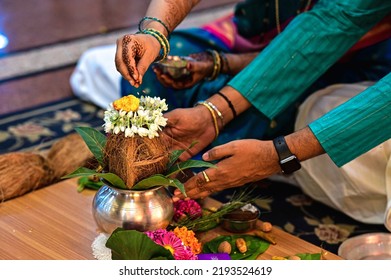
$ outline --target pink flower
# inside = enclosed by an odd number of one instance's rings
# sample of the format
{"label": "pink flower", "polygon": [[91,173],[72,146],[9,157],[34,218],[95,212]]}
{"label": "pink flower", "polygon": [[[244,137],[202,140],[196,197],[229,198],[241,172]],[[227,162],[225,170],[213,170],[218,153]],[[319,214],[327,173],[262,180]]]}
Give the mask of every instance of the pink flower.
{"label": "pink flower", "polygon": [[175,202],[174,205],[174,215],[173,219],[177,222],[179,220],[184,217],[187,217],[191,219],[195,219],[202,216],[202,210],[200,205],[194,200],[188,199],[190,200],[180,200]]}
{"label": "pink flower", "polygon": [[193,260],[198,259],[196,255],[192,253],[191,249],[185,246],[180,238],[176,236],[173,232],[168,231],[164,229],[157,229],[159,230],[145,232],[149,238],[151,238],[156,244],[160,245],[166,249],[170,251],[176,260]]}

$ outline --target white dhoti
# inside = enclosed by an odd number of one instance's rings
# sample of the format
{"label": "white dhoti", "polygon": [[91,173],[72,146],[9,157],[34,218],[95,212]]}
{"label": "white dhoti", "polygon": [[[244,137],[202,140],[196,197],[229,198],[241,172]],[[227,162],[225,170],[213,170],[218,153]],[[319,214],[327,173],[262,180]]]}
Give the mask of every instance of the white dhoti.
{"label": "white dhoti", "polygon": [[[320,201],[329,206],[339,210],[358,221],[371,224],[384,224],[389,231],[391,231],[391,140],[389,140],[339,168],[334,164],[327,154],[302,162],[302,169],[295,173],[294,177],[304,192],[314,199]],[[296,130],[304,127],[309,123],[367,88],[368,83],[360,84],[343,84],[330,86],[313,94],[301,105],[295,126]]]}

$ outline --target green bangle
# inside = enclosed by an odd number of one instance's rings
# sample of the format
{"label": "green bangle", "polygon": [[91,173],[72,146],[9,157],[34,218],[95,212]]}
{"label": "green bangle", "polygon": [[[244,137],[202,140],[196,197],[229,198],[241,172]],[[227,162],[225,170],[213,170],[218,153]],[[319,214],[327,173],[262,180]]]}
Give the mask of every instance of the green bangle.
{"label": "green bangle", "polygon": [[170,32],[171,33],[169,29],[165,23],[159,19],[155,17],[152,17],[146,16],[142,18],[139,23],[138,26],[139,31],[141,32],[143,32],[141,31],[145,29],[142,26],[142,25],[144,22],[144,21],[148,20],[157,22],[161,24],[165,29],[167,31],[167,35],[170,36]]}

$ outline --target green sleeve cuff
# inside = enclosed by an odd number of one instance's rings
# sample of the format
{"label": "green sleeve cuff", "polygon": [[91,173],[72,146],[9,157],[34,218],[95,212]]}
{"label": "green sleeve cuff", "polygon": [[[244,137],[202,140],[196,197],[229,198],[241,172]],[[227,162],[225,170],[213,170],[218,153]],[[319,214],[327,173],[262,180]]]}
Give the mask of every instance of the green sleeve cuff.
{"label": "green sleeve cuff", "polygon": [[308,125],[326,152],[334,162],[339,167],[345,164],[391,138],[391,75],[390,73],[377,83],[343,104],[337,107],[318,119]]}

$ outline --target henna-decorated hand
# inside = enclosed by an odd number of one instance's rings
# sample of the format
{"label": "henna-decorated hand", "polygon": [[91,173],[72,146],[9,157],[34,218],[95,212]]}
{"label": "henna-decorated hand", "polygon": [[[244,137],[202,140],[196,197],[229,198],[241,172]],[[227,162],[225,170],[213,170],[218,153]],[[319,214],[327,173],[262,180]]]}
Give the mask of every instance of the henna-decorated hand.
{"label": "henna-decorated hand", "polygon": [[151,65],[159,54],[161,46],[157,39],[150,35],[146,34],[137,34],[129,35],[129,34],[117,39],[117,46],[115,58],[115,64],[117,69],[126,80],[130,82],[131,85],[137,88],[142,83],[142,79],[149,66]]}
{"label": "henna-decorated hand", "polygon": [[165,74],[157,67],[153,67],[153,71],[154,71],[160,83],[166,87],[170,87],[176,89],[184,89],[189,88],[193,86],[204,79],[210,76],[213,71],[214,64],[213,59],[211,55],[205,52],[192,54],[188,55],[195,60],[188,60],[187,64],[187,68],[190,74],[184,78],[176,79],[173,78],[169,75]]}

